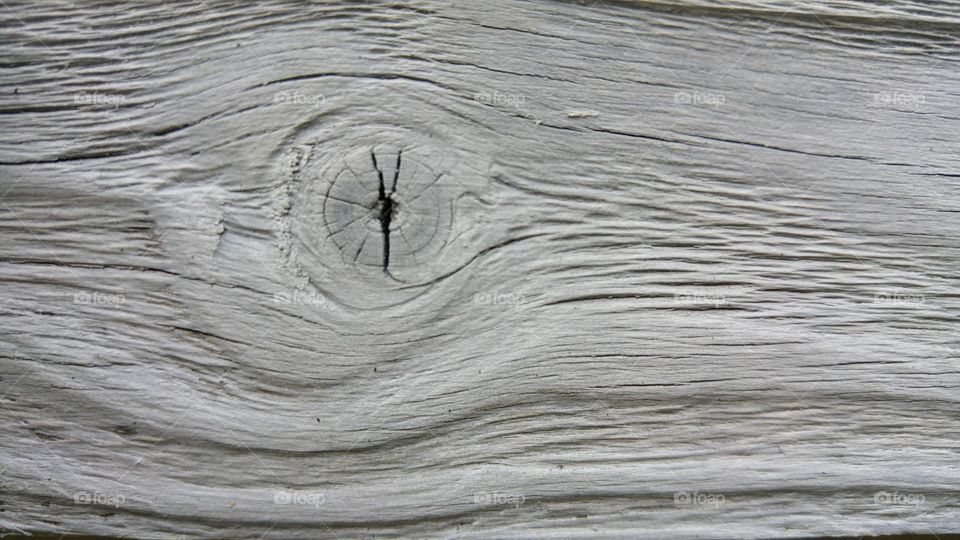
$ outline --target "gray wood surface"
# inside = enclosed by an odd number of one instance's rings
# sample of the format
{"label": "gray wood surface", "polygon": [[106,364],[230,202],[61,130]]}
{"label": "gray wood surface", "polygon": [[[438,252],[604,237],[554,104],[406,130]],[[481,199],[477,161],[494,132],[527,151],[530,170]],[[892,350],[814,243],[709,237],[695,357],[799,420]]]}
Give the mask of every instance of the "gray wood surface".
{"label": "gray wood surface", "polygon": [[0,9],[0,426],[0,530],[11,533],[82,533],[147,538],[201,537],[708,538],[960,532],[960,322],[960,62],[960,3],[652,1],[622,3],[535,1],[32,3],[4,1]]}

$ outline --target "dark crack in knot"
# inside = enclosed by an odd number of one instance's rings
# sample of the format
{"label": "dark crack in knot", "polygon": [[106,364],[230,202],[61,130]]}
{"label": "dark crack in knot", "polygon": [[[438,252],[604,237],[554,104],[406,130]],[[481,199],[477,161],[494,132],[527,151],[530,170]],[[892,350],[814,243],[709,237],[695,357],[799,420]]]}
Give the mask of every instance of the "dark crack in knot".
{"label": "dark crack in knot", "polygon": [[[327,139],[296,146],[283,156],[278,181],[289,182],[290,207],[282,219],[286,226],[276,240],[285,253],[288,268],[298,275],[305,275],[319,291],[348,278],[398,292],[429,285],[454,273],[474,255],[473,234],[463,234],[476,222],[474,218],[484,208],[475,194],[486,184],[459,160],[448,155],[452,148],[439,139],[401,129],[377,129],[359,132],[351,148],[338,147],[327,149]],[[374,295],[355,295],[354,302],[366,306],[388,304],[375,300]],[[457,248],[448,250],[449,242],[456,242]],[[468,160],[482,157],[469,154]],[[463,217],[455,222],[455,213]]]}
{"label": "dark crack in knot", "polygon": [[389,194],[386,190],[383,173],[377,162],[375,152],[371,149],[371,157],[374,167],[377,172],[379,182],[378,187],[379,221],[383,237],[383,259],[382,264],[384,272],[389,274],[390,245],[390,231],[391,221],[395,218],[398,211],[398,204],[394,197],[397,187],[401,165],[402,155],[402,149],[398,151],[392,184]]}

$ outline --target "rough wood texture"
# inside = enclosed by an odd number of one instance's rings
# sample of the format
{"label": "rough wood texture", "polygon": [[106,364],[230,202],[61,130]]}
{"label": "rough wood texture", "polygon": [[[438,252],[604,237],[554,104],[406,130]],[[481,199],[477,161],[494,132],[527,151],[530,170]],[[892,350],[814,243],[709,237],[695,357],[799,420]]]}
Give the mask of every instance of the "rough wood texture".
{"label": "rough wood texture", "polygon": [[5,2],[0,12],[3,72],[0,90],[0,315],[0,529],[8,532],[254,538],[395,536],[414,537],[794,537],[803,535],[960,532],[958,265],[960,194],[960,5],[956,2],[687,2],[425,1],[402,2],[110,4]]}

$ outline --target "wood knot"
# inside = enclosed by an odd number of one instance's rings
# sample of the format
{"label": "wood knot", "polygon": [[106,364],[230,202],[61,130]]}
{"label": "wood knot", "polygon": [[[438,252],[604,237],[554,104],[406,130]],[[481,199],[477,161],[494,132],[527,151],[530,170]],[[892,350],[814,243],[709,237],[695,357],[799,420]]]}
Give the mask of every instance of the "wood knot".
{"label": "wood knot", "polygon": [[[318,274],[331,271],[338,277],[352,275],[402,286],[421,284],[449,274],[464,262],[463,252],[445,257],[452,238],[467,238],[462,233],[454,234],[455,212],[475,214],[476,206],[463,201],[474,199],[459,177],[469,176],[456,167],[463,161],[454,159],[432,140],[403,141],[401,136],[385,137],[381,134],[375,141],[372,137],[354,141],[349,150],[326,151],[327,144],[301,145],[287,161],[287,174],[292,186],[289,213],[290,256],[305,276],[316,283]],[[460,226],[469,227],[470,219],[460,219]]]}
{"label": "wood knot", "polygon": [[429,260],[445,245],[450,231],[451,214],[448,201],[444,201],[436,187],[445,174],[435,171],[410,151],[404,152],[404,148],[381,147],[358,150],[348,155],[338,166],[339,172],[331,179],[323,199],[323,220],[328,237],[337,247],[344,259],[360,266],[379,268],[385,275],[401,281],[413,270]]}

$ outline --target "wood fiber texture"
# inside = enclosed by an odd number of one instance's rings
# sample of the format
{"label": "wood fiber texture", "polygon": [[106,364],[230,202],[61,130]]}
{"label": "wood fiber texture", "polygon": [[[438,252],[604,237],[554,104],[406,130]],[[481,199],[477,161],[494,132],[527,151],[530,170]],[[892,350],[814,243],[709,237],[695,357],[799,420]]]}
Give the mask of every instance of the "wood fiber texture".
{"label": "wood fiber texture", "polygon": [[0,19],[0,531],[137,537],[322,538],[395,537],[514,538],[710,538],[960,532],[960,6],[957,2],[643,1],[622,3],[541,1],[30,3],[3,1]]}

